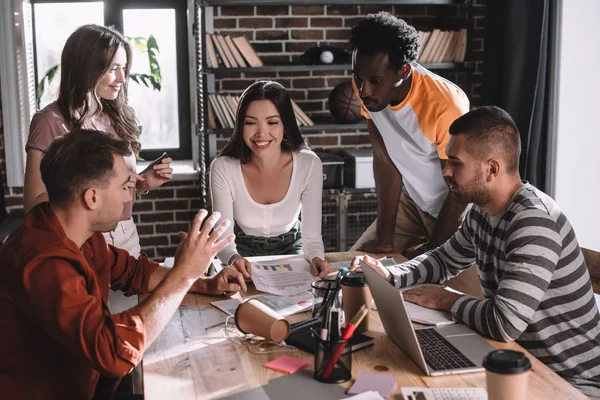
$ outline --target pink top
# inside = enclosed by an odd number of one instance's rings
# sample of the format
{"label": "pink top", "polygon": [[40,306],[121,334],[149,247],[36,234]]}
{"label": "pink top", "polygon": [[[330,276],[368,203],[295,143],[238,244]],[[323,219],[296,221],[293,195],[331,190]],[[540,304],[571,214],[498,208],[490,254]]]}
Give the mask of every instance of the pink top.
{"label": "pink top", "polygon": [[[36,113],[33,117],[30,126],[29,138],[26,144],[26,150],[33,149],[46,153],[50,145],[54,139],[65,134],[70,130],[67,122],[61,113],[59,104],[55,101]],[[112,126],[109,117],[102,113],[101,115],[94,117],[84,124],[84,128],[88,129],[92,129],[105,132],[117,138],[116,133]],[[134,153],[124,158],[128,167],[132,172],[136,173],[136,159]],[[133,201],[125,207],[122,220],[127,220],[131,218],[132,214]],[[134,193],[132,193],[132,197],[135,201]]]}

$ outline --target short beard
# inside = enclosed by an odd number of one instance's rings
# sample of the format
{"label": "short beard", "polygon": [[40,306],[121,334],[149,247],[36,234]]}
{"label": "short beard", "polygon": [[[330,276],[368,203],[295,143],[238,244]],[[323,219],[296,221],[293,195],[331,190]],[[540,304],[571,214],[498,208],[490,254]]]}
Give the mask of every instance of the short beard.
{"label": "short beard", "polygon": [[478,171],[480,172],[468,183],[461,189],[460,187],[458,192],[452,192],[455,198],[458,202],[467,204],[469,203],[473,203],[480,207],[487,205],[491,200],[491,193],[484,188],[483,181],[483,175],[482,171]]}

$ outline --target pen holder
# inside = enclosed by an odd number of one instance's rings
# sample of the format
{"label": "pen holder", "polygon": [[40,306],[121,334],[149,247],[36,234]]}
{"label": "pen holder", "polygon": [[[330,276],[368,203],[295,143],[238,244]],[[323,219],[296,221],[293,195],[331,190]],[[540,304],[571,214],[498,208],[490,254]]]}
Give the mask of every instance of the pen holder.
{"label": "pen holder", "polygon": [[[313,377],[317,380],[326,383],[342,383],[351,379],[352,375],[352,352],[348,352],[340,355],[336,362],[335,357],[340,348],[345,348],[349,341],[341,339],[333,341],[324,340],[320,338],[313,331],[312,333],[316,340],[317,346],[315,354],[314,371]],[[325,376],[328,371],[329,374],[326,378]],[[330,363],[334,363],[332,368]]]}

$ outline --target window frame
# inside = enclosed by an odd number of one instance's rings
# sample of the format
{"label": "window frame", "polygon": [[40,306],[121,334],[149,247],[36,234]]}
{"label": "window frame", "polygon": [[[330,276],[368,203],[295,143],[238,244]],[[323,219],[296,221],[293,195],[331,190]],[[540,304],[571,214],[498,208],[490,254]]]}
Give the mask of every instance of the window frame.
{"label": "window frame", "polygon": [[[158,9],[162,8],[175,9],[175,18],[176,30],[175,34],[177,61],[177,96],[179,127],[179,148],[165,148],[144,150],[140,150],[140,158],[147,160],[152,160],[159,157],[165,151],[175,160],[191,160],[193,155],[192,146],[192,137],[194,133],[194,128],[192,122],[192,103],[191,105],[188,30],[187,14],[188,10],[188,0],[182,0],[45,0],[30,0],[32,8],[32,22],[34,57],[34,64],[37,58],[36,47],[35,16],[34,5],[44,3],[81,3],[102,1],[104,5],[104,24],[108,26],[114,25],[117,30],[123,33],[123,10],[130,9]],[[39,81],[37,69],[34,65],[36,88]]]}

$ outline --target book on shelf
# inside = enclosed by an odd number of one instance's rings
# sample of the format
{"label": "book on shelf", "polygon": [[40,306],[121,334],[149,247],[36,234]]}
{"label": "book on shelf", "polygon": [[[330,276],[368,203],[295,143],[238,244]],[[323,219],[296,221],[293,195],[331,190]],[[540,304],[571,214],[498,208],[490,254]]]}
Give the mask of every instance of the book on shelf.
{"label": "book on shelf", "polygon": [[463,62],[465,58],[466,54],[467,42],[467,30],[465,29],[461,29],[460,32],[460,36],[457,42],[457,44],[454,53],[454,62]]}
{"label": "book on shelf", "polygon": [[[208,97],[208,128],[213,129],[217,128],[230,129],[234,128],[235,124],[237,110],[240,99],[238,96],[227,95],[209,94]],[[313,126],[314,122],[306,115],[296,103],[292,101],[292,104],[297,122],[299,126]]]}
{"label": "book on shelf", "polygon": [[207,54],[206,60],[209,68],[216,68],[220,65],[219,64],[215,48],[211,38],[211,35],[207,33],[205,39]]}
{"label": "book on shelf", "polygon": [[216,95],[217,101],[222,110],[224,115],[227,122],[227,128],[233,128],[235,124],[235,117],[232,113],[224,97],[219,95],[217,97]]}
{"label": "book on shelf", "polygon": [[466,53],[467,39],[467,29],[462,29],[459,31],[443,31],[439,29],[435,29],[430,32],[418,32],[421,42],[421,46],[418,58],[418,63],[432,63],[455,62],[464,62]]}
{"label": "book on shelf", "polygon": [[211,34],[211,38],[216,49],[222,64],[227,68],[231,68],[231,65],[226,55],[224,50],[221,45],[220,41],[218,39],[217,35]]}
{"label": "book on shelf", "polygon": [[238,68],[238,65],[228,45],[227,44],[223,35],[215,35],[217,38],[222,47],[229,62],[232,68]]}
{"label": "book on shelf", "polygon": [[232,40],[238,48],[243,57],[247,63],[251,67],[262,67],[263,63],[262,62],[256,53],[248,40],[245,36],[240,36],[238,37],[232,38]]}
{"label": "book on shelf", "polygon": [[312,126],[315,124],[314,123],[301,109],[292,99],[291,101],[297,120],[299,121],[298,125],[301,126],[301,125],[308,126]]}
{"label": "book on shelf", "polygon": [[452,31],[442,31],[442,38],[435,54],[434,55],[432,62],[436,63],[443,62],[444,60],[444,56],[448,49],[448,47],[452,38]]}
{"label": "book on shelf", "polygon": [[217,99],[217,95],[211,94],[209,96],[209,106],[213,108],[212,109],[217,118],[216,119],[218,123],[218,125],[222,128],[229,128],[229,125],[221,106]]}
{"label": "book on shelf", "polygon": [[441,31],[440,29],[437,39],[432,48],[429,57],[429,62],[433,63],[438,62],[436,61],[443,45],[447,37],[446,33],[448,32],[444,31]]}
{"label": "book on shelf", "polygon": [[210,129],[216,129],[217,127],[216,117],[213,108],[210,104],[210,99],[209,101],[209,105],[207,108],[207,127]]}
{"label": "book on shelf", "polygon": [[207,63],[209,68],[217,68],[220,66],[227,68],[262,67],[263,63],[260,59],[250,43],[244,36],[234,37],[227,35],[214,34],[206,33],[206,39]]}
{"label": "book on shelf", "polygon": [[226,35],[228,36],[224,36],[225,41],[239,67],[243,68],[248,66],[246,62],[233,41],[231,37],[232,36]]}
{"label": "book on shelf", "polygon": [[430,36],[425,46],[422,50],[421,54],[419,58],[419,62],[427,63],[430,59],[430,54],[434,45],[437,42],[439,33],[442,32],[438,29],[434,29],[430,34]]}
{"label": "book on shelf", "polygon": [[418,31],[419,36],[420,40],[420,47],[418,57],[418,59],[420,59],[431,35],[431,32]]}
{"label": "book on shelf", "polygon": [[450,39],[447,47],[444,54],[443,53],[441,62],[453,62],[454,60],[454,51],[455,51],[458,40],[460,37],[460,31],[453,31],[452,30]]}

